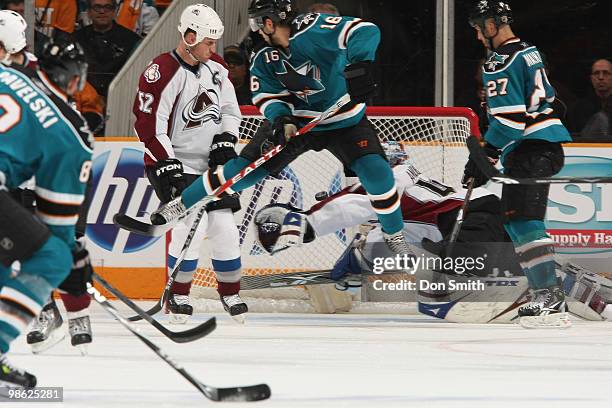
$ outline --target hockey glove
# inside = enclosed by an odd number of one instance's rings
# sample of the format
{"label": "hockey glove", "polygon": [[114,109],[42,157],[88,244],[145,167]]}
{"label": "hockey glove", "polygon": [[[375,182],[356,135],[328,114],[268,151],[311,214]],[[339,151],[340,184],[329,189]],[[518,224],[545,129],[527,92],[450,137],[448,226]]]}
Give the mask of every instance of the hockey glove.
{"label": "hockey glove", "polygon": [[275,120],[272,126],[271,131],[266,138],[266,139],[261,146],[261,151],[263,155],[277,145],[285,146],[290,138],[294,136],[297,132],[299,123],[298,123],[297,119],[291,116],[281,116]]}
{"label": "hockey glove", "polygon": [[177,197],[186,187],[186,181],[183,172],[183,165],[177,158],[168,158],[157,162],[154,166],[146,169],[147,176],[157,195],[162,203],[166,203]]}
{"label": "hockey glove", "polygon": [[346,80],[348,93],[350,96],[352,101],[356,103],[365,103],[370,96],[374,95],[377,87],[372,74],[372,62],[366,61],[362,62],[358,62],[347,66],[344,71],[344,75]]}
{"label": "hockey glove", "polygon": [[212,142],[209,153],[208,165],[210,169],[214,169],[216,166],[225,164],[228,161],[238,156],[235,151],[235,144],[237,141],[237,137],[227,132],[222,133],[214,136]]}
{"label": "hockey glove", "polygon": [[73,260],[71,271],[64,281],[59,286],[60,289],[74,296],[79,296],[86,293],[87,283],[91,283],[93,270],[91,264],[88,251],[85,246],[84,242],[84,238],[76,239],[76,246],[72,252]]}
{"label": "hockey glove", "polygon": [[[471,154],[465,166],[464,173],[462,180],[462,184],[465,186],[467,185],[470,178],[474,179],[473,187],[476,188],[481,186],[487,183],[488,179],[486,175],[482,172],[473,159]],[[500,153],[499,149],[492,145],[488,143],[483,148],[486,154],[493,165],[495,165],[499,159]]]}

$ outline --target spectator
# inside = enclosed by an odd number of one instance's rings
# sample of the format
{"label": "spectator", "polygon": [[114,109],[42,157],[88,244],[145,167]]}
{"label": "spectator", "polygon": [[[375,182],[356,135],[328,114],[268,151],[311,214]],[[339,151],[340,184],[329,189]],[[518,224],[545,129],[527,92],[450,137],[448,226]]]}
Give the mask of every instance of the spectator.
{"label": "spectator", "polygon": [[133,31],[144,38],[152,29],[159,19],[159,14],[157,10],[154,6],[152,0],[133,0],[125,1],[126,0],[120,2],[119,9],[116,20],[117,23]]}
{"label": "spectator", "polygon": [[[587,135],[585,126],[591,119],[595,115],[602,118],[601,112],[610,112],[607,108],[611,103],[612,83],[612,63],[607,59],[598,59],[592,64],[591,71],[591,80],[593,91],[586,97],[578,100],[570,112],[569,124],[571,132],[581,132],[580,136],[589,137],[598,135]],[[594,129],[592,122],[588,129]]]}
{"label": "spectator", "polygon": [[35,27],[37,31],[49,37],[54,37],[55,31],[59,30],[68,33],[73,33],[75,29],[77,10],[77,0],[36,0],[35,3],[36,26]]}
{"label": "spectator", "polygon": [[2,5],[2,9],[15,11],[16,12],[23,16],[25,11],[24,4],[24,0],[5,0]]}
{"label": "spectator", "polygon": [[224,49],[224,59],[228,66],[230,79],[234,86],[237,99],[239,105],[252,105],[249,74],[247,64],[247,59],[242,50],[237,46],[229,46]]}
{"label": "spectator", "polygon": [[330,3],[315,3],[310,6],[308,10],[313,13],[331,14],[337,16],[341,15],[340,14],[338,8],[334,5]]}
{"label": "spectator", "polygon": [[81,44],[85,52],[88,64],[88,79],[100,95],[107,97],[108,88],[113,79],[123,66],[139,41],[141,37],[116,23],[115,18],[116,6],[114,0],[90,0],[88,13],[92,23],[91,25],[80,29],[75,33],[76,40]]}

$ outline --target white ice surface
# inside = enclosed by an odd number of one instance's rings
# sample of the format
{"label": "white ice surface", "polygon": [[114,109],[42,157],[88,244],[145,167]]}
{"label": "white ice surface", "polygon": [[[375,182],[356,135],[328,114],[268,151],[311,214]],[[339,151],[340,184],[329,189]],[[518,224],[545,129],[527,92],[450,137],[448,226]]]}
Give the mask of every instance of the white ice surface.
{"label": "white ice surface", "polygon": [[[143,332],[202,382],[216,386],[232,386],[267,382],[272,390],[271,400],[255,403],[220,403],[229,407],[386,407],[539,407],[612,407],[612,323],[577,322],[568,330],[526,330],[514,325],[457,325],[417,316],[251,314],[245,326],[239,326],[224,315],[218,314],[218,328],[210,336],[192,343],[182,344],[172,343],[146,323],[137,323]],[[128,408],[199,407],[220,405],[209,401],[96,304],[91,306],[94,340],[87,357],[81,357],[67,340],[42,355],[31,355],[23,337],[12,343],[11,358],[12,362],[36,374],[40,386],[64,386],[64,403],[0,403],[0,407],[124,407]],[[204,315],[193,320],[203,321]]]}

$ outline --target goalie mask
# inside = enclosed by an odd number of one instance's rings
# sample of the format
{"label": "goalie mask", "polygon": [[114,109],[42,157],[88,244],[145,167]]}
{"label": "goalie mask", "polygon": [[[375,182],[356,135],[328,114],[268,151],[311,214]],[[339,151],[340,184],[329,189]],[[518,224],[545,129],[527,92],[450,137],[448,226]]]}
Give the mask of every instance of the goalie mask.
{"label": "goalie mask", "polygon": [[381,145],[389,162],[392,167],[398,165],[403,164],[409,160],[409,156],[401,144],[396,141],[389,141],[387,142],[382,142]]}
{"label": "goalie mask", "polygon": [[257,212],[254,222],[256,226],[257,230],[256,238],[259,245],[267,252],[271,254],[275,253],[293,246],[299,246],[303,243],[307,243],[313,241],[316,236],[312,227],[308,222],[305,214],[298,209],[287,204],[269,204]]}

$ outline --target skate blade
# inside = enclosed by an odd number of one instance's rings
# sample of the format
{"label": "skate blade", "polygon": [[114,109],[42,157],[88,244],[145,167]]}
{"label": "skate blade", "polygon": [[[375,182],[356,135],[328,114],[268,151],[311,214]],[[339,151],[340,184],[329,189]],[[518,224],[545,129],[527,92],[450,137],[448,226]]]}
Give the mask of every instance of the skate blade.
{"label": "skate blade", "polygon": [[58,329],[51,333],[50,337],[45,340],[41,342],[35,343],[30,344],[31,348],[33,354],[38,354],[42,353],[56,345],[66,337],[66,333],[60,329]]}
{"label": "skate blade", "polygon": [[184,323],[185,325],[188,320],[190,315],[184,314],[177,314],[169,313],[169,315],[168,320],[170,324],[183,325]]}
{"label": "skate blade", "polygon": [[241,324],[241,325],[245,324],[246,317],[246,313],[242,313],[242,314],[230,316],[235,322]]}
{"label": "skate blade", "polygon": [[85,344],[80,344],[75,346],[78,350],[80,352],[81,356],[87,356],[88,354],[88,343],[83,343]]}
{"label": "skate blade", "polygon": [[572,324],[568,312],[564,312],[560,313],[556,313],[542,316],[524,316],[520,318],[520,324],[523,328],[532,329],[546,328],[561,329],[565,329],[571,327]]}

